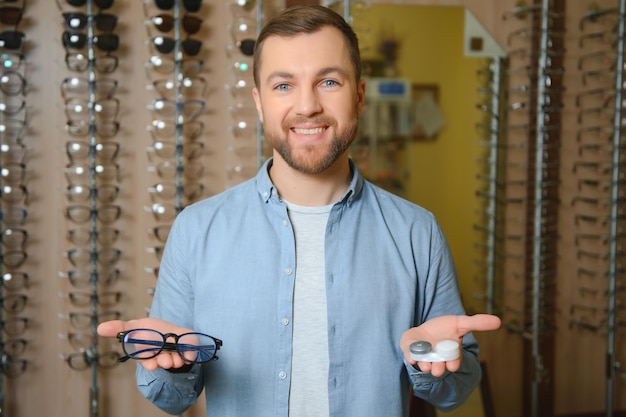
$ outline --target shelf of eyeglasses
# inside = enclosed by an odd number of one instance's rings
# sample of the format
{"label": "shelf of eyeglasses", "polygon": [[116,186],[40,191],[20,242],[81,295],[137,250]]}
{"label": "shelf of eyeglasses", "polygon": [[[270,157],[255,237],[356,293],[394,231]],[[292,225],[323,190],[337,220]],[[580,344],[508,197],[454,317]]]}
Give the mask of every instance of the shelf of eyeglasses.
{"label": "shelf of eyeglasses", "polygon": [[80,331],[88,330],[102,322],[112,320],[118,320],[122,318],[121,312],[116,310],[107,310],[105,311],[100,311],[96,314],[90,312],[74,311],[67,313],[59,313],[58,316],[60,319],[68,321],[71,328]]}
{"label": "shelf of eyeglasses", "polygon": [[68,354],[60,354],[59,357],[65,361],[72,370],[83,371],[90,369],[94,365],[101,369],[109,369],[114,367],[118,364],[118,360],[122,355],[116,351],[94,352],[91,347],[84,350]]}

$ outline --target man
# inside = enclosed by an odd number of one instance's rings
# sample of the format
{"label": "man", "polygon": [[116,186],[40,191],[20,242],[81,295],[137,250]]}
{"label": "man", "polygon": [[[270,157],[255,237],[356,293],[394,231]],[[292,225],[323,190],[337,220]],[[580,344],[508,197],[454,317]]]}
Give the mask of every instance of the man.
{"label": "man", "polygon": [[[98,326],[100,335],[112,337],[124,329],[149,328],[165,333],[203,332],[223,340],[219,361],[190,365],[177,352],[163,352],[137,366],[137,384],[144,396],[169,413],[182,413],[205,390],[208,414],[223,417],[337,417],[399,417],[407,414],[409,390],[442,409],[451,409],[464,402],[481,378],[476,342],[470,332],[499,328],[499,318],[488,315],[464,316],[450,251],[434,217],[428,212],[365,181],[349,158],[348,149],[356,135],[358,118],[364,106],[365,85],[361,78],[357,38],[341,16],[326,8],[301,6],[286,10],[266,24],[256,41],[254,72],[256,86],[253,93],[266,140],[274,149],[273,156],[253,179],[185,209],[175,220],[164,251],[150,319],[107,322]],[[409,345],[419,339],[435,343],[448,339],[463,341],[461,358],[445,362],[416,362],[410,358]]]}

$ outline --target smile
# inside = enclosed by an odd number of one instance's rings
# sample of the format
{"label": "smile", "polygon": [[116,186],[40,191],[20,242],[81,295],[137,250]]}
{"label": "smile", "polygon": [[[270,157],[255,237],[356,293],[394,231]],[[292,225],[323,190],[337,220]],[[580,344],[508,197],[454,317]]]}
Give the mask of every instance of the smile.
{"label": "smile", "polygon": [[304,128],[295,128],[291,129],[296,133],[298,134],[309,135],[314,135],[322,133],[327,128],[319,127],[317,128],[312,128],[308,129]]}

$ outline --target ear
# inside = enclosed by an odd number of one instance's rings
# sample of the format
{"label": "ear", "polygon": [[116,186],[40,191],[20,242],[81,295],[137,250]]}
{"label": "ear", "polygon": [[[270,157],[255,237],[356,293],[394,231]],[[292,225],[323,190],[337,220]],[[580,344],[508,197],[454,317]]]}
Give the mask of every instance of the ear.
{"label": "ear", "polygon": [[263,114],[261,101],[260,94],[257,87],[253,87],[252,94],[254,99],[257,112],[259,118],[262,124],[263,122]]}
{"label": "ear", "polygon": [[358,115],[361,116],[364,108],[365,98],[366,82],[362,79],[358,81],[357,88],[357,107]]}

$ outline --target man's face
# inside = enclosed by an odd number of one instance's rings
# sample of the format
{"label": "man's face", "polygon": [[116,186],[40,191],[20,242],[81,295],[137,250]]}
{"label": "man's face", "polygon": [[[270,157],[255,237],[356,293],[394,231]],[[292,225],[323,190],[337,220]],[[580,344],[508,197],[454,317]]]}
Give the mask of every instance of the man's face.
{"label": "man's face", "polygon": [[346,45],[340,32],[333,27],[325,27],[314,33],[285,37],[271,36],[265,40],[262,51],[259,75],[259,86],[252,91],[260,118],[263,123],[265,139],[291,167],[303,173],[314,174],[323,172],[345,153],[356,136],[358,116],[362,113],[365,87],[361,80],[357,83]]}

